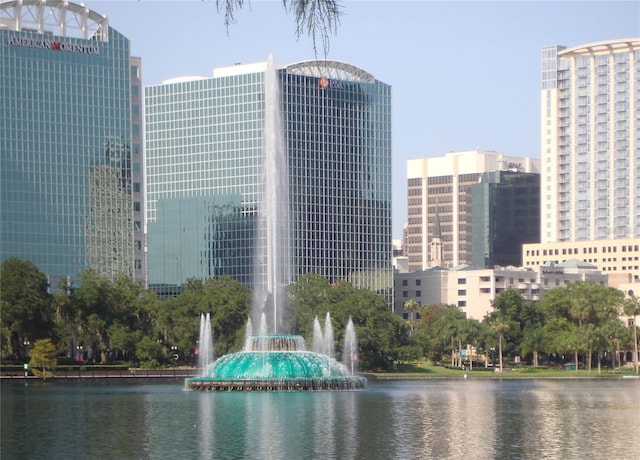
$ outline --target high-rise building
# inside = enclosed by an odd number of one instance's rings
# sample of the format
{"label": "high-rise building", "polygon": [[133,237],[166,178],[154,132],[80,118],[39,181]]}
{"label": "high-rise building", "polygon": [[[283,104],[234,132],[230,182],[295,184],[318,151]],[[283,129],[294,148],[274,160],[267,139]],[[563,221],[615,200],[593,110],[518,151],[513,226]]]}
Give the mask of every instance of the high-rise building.
{"label": "high-rise building", "polygon": [[[144,252],[141,144],[132,145],[134,133],[140,131],[141,110],[139,103],[133,105],[132,94],[139,90],[139,61],[131,58],[129,40],[109,25],[106,17],[76,3],[44,0],[24,0],[0,3],[0,137],[1,153],[0,182],[1,198],[0,219],[2,260],[12,257],[33,261],[49,278],[53,289],[61,279],[74,278],[89,267],[110,278],[121,272],[144,280],[143,256]],[[134,241],[140,241],[140,251],[134,250]]]}
{"label": "high-rise building", "polygon": [[560,263],[577,255],[608,273],[610,285],[617,286],[640,282],[640,253],[636,250],[640,244],[640,37],[591,43],[570,47],[552,46],[542,49],[541,128],[541,243],[523,246],[524,266],[533,266],[551,262]]}
{"label": "high-rise building", "polygon": [[[212,77],[178,78],[145,88],[145,117],[149,260],[149,282],[156,288],[173,289],[193,277],[203,279],[227,275],[252,286],[254,246],[263,154],[265,99],[264,79],[266,62],[214,69]],[[288,160],[291,253],[294,280],[302,274],[315,273],[334,281],[345,280],[386,295],[391,305],[392,276],[391,179],[391,88],[355,66],[331,61],[308,61],[277,68]]]}
{"label": "high-rise building", "polygon": [[[473,205],[471,187],[482,179],[484,173],[492,171],[508,171],[522,173],[539,173],[539,161],[530,158],[512,157],[496,152],[474,150],[461,152],[450,152],[442,157],[411,160],[407,161],[408,195],[408,220],[406,231],[404,252],[408,259],[409,271],[424,270],[433,266],[454,267],[462,264],[473,265]],[[522,197],[527,205],[534,205]],[[485,203],[487,211],[490,202]],[[481,209],[475,211],[480,216]]]}
{"label": "high-rise building", "polygon": [[561,46],[546,47],[542,51],[541,140],[542,180],[541,243],[633,238],[640,238],[640,38],[589,43],[568,48]]}
{"label": "high-rise building", "polygon": [[527,173],[516,171],[495,171],[483,173],[476,184],[471,185],[472,235],[472,265],[478,269],[499,266],[522,266],[522,245],[526,243],[538,243],[540,239],[540,175],[536,173]]}

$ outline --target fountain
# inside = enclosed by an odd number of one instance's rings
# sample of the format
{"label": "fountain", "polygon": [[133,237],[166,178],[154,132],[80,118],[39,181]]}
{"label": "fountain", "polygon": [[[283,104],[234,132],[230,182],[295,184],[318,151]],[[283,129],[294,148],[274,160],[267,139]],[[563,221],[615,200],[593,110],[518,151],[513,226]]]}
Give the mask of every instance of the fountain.
{"label": "fountain", "polygon": [[[353,390],[366,388],[366,379],[353,374],[354,365],[348,367],[336,360],[333,327],[328,312],[326,317],[324,334],[321,334],[319,320],[314,320],[313,351],[307,351],[303,336],[282,334],[281,330],[284,326],[282,314],[286,300],[286,289],[292,281],[290,257],[289,228],[289,206],[288,161],[280,106],[279,83],[271,55],[267,62],[264,78],[264,128],[262,190],[257,216],[257,230],[255,254],[252,317],[248,320],[243,351],[223,356],[208,366],[200,376],[186,379],[186,387],[193,390],[224,391]],[[258,332],[254,335],[253,324],[258,324]],[[356,353],[350,348],[350,361]],[[357,346],[354,341],[350,346]]]}
{"label": "fountain", "polygon": [[213,361],[214,354],[213,341],[210,319],[210,314],[201,314],[200,329],[198,344],[198,354],[197,363],[198,375],[204,376],[209,366]]}

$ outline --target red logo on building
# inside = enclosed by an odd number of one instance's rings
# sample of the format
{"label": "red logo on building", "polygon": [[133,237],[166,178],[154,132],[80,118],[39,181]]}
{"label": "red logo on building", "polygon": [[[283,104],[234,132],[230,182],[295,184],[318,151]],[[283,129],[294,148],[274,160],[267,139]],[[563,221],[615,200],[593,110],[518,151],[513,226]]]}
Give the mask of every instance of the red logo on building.
{"label": "red logo on building", "polygon": [[54,50],[61,51],[61,45],[60,41],[52,41],[51,44],[51,49]]}
{"label": "red logo on building", "polygon": [[323,78],[319,78],[318,83],[321,88],[325,89],[329,87],[329,81],[327,78],[321,77]]}

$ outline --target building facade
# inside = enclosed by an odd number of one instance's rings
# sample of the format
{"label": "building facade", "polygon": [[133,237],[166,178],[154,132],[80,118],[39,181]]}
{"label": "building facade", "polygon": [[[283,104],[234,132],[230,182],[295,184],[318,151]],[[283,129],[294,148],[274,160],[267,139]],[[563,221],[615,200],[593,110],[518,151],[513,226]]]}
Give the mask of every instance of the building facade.
{"label": "building facade", "polygon": [[[204,279],[228,275],[248,285],[252,285],[256,216],[260,190],[265,102],[264,78],[266,62],[215,69],[212,77],[179,78],[145,88],[149,274],[150,286],[179,286],[192,277]],[[392,302],[391,169],[391,88],[364,71],[348,64],[329,61],[308,61],[277,68],[289,169],[290,238],[294,280],[306,273],[317,273],[332,281],[342,279],[383,294]]]}
{"label": "building facade", "polygon": [[[407,161],[408,195],[408,219],[405,239],[406,247],[404,251],[408,259],[409,271],[423,270],[436,265],[448,267],[473,263],[472,198],[471,187],[479,182],[483,173],[494,171],[513,171],[523,173],[539,173],[539,161],[530,158],[510,157],[499,152],[475,151],[451,152],[442,157],[411,160]],[[441,247],[436,251],[438,260],[432,260],[432,241],[436,234],[437,228]]]}
{"label": "building facade", "polygon": [[[144,241],[143,225],[134,230],[134,196],[140,207],[143,200],[140,193],[134,194],[134,187],[142,188],[142,159],[132,158],[132,130],[141,128],[140,119],[132,116],[132,88],[139,83],[131,70],[140,64],[131,61],[129,40],[111,27],[105,17],[81,5],[69,2],[25,0],[0,4],[0,121],[2,153],[0,172],[1,207],[0,211],[1,259],[15,257],[33,262],[48,276],[52,289],[63,279],[74,278],[89,267],[101,275],[111,278],[120,273],[144,279],[142,252],[134,252],[134,239]],[[136,220],[143,221],[141,211]]]}
{"label": "building facade", "polygon": [[540,175],[536,173],[526,173],[513,170],[511,171],[494,171],[481,174],[477,183],[471,185],[472,243],[472,265],[479,269],[497,266],[522,266],[522,246],[526,243],[538,243],[540,239]]}
{"label": "building facade", "polygon": [[630,238],[626,239],[606,240],[589,240],[585,241],[529,244],[523,246],[523,266],[527,268],[533,268],[543,265],[564,263],[568,260],[577,258],[594,265],[609,276],[609,285],[616,288],[627,283],[636,283],[636,291],[640,286],[640,238]]}
{"label": "building facade", "polygon": [[600,272],[595,265],[586,263],[580,260],[569,260],[562,264],[543,265],[535,268],[497,267],[489,269],[474,269],[467,266],[461,266],[456,269],[448,270],[436,267],[427,270],[401,274],[396,272],[395,283],[395,311],[408,320],[410,312],[403,308],[405,302],[412,299],[423,305],[434,305],[441,304],[458,306],[467,318],[480,320],[493,311],[492,302],[499,293],[507,289],[515,289],[521,292],[526,300],[540,300],[545,291],[579,281],[593,281],[606,286],[608,282],[607,274]]}
{"label": "building facade", "polygon": [[640,240],[640,38],[589,43],[572,47],[553,46],[542,49],[541,130],[542,187],[541,200],[541,243],[523,246],[523,262],[526,267],[554,260],[556,264],[577,256],[609,274],[610,284],[640,283],[638,244]]}
{"label": "building facade", "polygon": [[541,130],[542,189],[541,243],[633,238],[640,238],[640,38],[591,43],[572,47],[554,46],[543,48],[542,53]]}

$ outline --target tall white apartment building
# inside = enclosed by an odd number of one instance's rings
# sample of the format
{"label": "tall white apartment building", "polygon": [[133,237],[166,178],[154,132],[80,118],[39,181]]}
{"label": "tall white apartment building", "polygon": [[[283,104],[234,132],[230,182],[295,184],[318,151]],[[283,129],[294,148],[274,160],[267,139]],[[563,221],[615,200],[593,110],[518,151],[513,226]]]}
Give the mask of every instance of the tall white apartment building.
{"label": "tall white apartment building", "polygon": [[590,43],[572,47],[553,46],[542,49],[541,140],[542,169],[541,174],[541,243],[640,238],[640,38],[634,38]]}
{"label": "tall white apartment building", "polygon": [[609,275],[609,284],[615,287],[640,282],[640,173],[640,38],[595,42],[572,47],[553,46],[542,49],[541,140],[541,244],[526,244],[523,248],[523,265],[528,268],[551,262],[561,263],[579,254],[580,259],[593,263]]}
{"label": "tall white apartment building", "polygon": [[[493,151],[470,150],[470,151],[450,152],[441,157],[407,160],[408,200],[408,218],[404,242],[409,271],[424,270],[433,266],[452,267],[462,264],[472,264],[472,210],[471,187],[481,179],[483,173],[494,171],[516,171],[530,173],[540,173],[540,160],[524,157],[512,157]],[[439,245],[437,252],[432,250],[433,243]]]}

